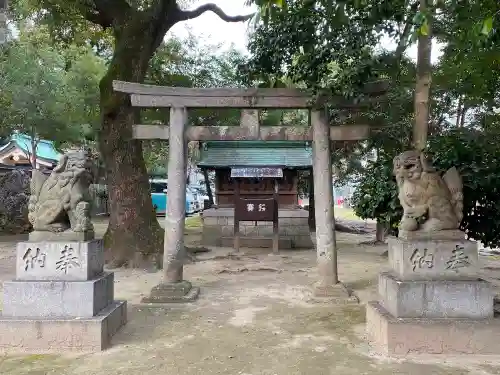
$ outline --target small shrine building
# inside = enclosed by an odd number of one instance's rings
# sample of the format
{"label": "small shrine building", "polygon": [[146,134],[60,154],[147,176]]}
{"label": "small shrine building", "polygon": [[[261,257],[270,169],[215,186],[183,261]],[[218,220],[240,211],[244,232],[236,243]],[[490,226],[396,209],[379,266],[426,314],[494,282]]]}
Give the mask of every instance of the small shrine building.
{"label": "small shrine building", "polygon": [[[14,133],[5,145],[0,145],[0,164],[6,167],[25,168],[31,169],[31,160],[33,153],[33,145],[32,138],[27,135],[19,133]],[[52,170],[57,164],[61,155],[56,149],[53,142],[48,140],[38,140],[36,143],[36,168],[42,170]]]}
{"label": "small shrine building", "polygon": [[[299,173],[310,172],[312,165],[312,149],[309,142],[299,141],[211,141],[201,143],[199,166],[204,172],[215,171],[215,192],[208,192],[216,203],[211,208],[204,210],[202,217],[203,225],[203,245],[233,247],[234,233],[234,221],[235,203],[237,199],[262,199],[273,198],[276,189],[278,203],[279,231],[279,249],[302,248],[312,248],[313,244],[311,240],[308,221],[309,212],[298,205],[299,186]],[[272,247],[273,222],[240,222],[240,242],[242,247]]]}

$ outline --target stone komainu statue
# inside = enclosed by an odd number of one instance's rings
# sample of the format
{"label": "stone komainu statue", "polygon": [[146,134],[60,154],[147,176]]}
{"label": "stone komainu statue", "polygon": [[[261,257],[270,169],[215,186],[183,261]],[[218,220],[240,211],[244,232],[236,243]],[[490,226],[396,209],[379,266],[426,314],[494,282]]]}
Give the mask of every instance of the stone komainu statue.
{"label": "stone komainu statue", "polygon": [[406,151],[395,157],[393,163],[399,194],[399,199],[404,211],[400,227],[404,231],[412,231],[421,230],[427,232],[454,229],[458,229],[463,216],[463,187],[461,178],[456,168],[451,168],[441,177],[427,161],[423,153],[416,151]]}
{"label": "stone komainu statue", "polygon": [[91,199],[89,193],[89,187],[92,181],[92,163],[86,152],[72,152],[62,156],[58,164],[48,176],[37,170],[33,170],[30,188],[30,196],[28,208],[28,217],[35,231],[65,232],[63,231],[84,232],[93,231],[93,226],[90,217]]}

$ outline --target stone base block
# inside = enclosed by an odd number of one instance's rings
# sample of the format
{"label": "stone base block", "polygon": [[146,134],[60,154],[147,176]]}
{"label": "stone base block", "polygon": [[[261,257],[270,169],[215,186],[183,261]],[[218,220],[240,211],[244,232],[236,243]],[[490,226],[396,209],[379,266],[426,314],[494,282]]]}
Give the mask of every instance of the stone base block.
{"label": "stone base block", "polygon": [[442,239],[422,238],[416,237],[415,239],[389,238],[388,243],[389,247],[388,251],[389,263],[390,267],[401,280],[451,280],[455,279],[462,280],[467,277],[476,278],[471,275],[476,275],[478,268],[478,255],[476,243],[463,238],[451,239]]}
{"label": "stone base block", "polygon": [[110,346],[111,338],[127,321],[127,306],[126,301],[115,301],[92,318],[78,319],[43,319],[17,318],[0,316],[0,353],[50,353],[59,354],[63,352],[96,352],[104,350]]}
{"label": "stone base block", "polygon": [[187,281],[182,281],[175,283],[168,283],[160,284],[152,288],[151,292],[149,297],[145,297],[142,299],[142,303],[156,303],[160,304],[165,303],[176,303],[191,302],[197,299],[201,290],[197,287],[193,287],[191,283]]}
{"label": "stone base block", "polygon": [[29,240],[34,242],[53,241],[64,241],[62,242],[71,241],[89,241],[94,240],[95,236],[94,231],[78,232],[69,231],[59,232],[37,231],[29,232]]}
{"label": "stone base block", "polygon": [[381,305],[375,301],[367,303],[366,319],[367,337],[370,343],[377,352],[394,357],[403,357],[408,355],[423,354],[467,354],[496,355],[500,354],[500,341],[497,336],[500,331],[500,318],[495,318],[478,320],[466,319],[427,319],[395,318]]}
{"label": "stone base block", "polygon": [[493,318],[494,292],[491,284],[481,279],[461,281],[457,280],[431,281],[402,281],[389,272],[379,274],[379,292],[382,306],[392,315],[398,318],[459,318],[480,319]]}
{"label": "stone base block", "polygon": [[4,317],[24,317],[49,318],[72,317],[89,318],[95,315],[113,301],[114,295],[114,273],[107,273],[95,280],[85,281],[7,281],[3,283],[3,309],[2,313]]}
{"label": "stone base block", "polygon": [[339,282],[339,283],[331,285],[324,285],[320,283],[314,285],[313,292],[314,297],[321,298],[326,298],[335,300],[335,302],[350,303],[359,303],[359,299],[355,296],[352,290],[346,287],[343,283]]}
{"label": "stone base block", "polygon": [[[262,238],[254,237],[256,238],[246,237],[240,237],[240,248],[272,248],[272,238]],[[278,242],[279,249],[292,249],[292,242],[290,239],[286,239],[280,238]],[[234,247],[234,237],[222,237],[221,241],[219,246],[226,247]]]}
{"label": "stone base block", "polygon": [[[280,207],[278,214],[279,218],[279,225],[280,249],[309,248],[313,247],[309,234],[308,213],[306,210],[295,208],[288,208]],[[213,208],[204,211],[202,217],[203,224],[202,239],[202,244],[206,246],[216,246],[233,247],[234,221],[234,208]],[[240,233],[241,237],[240,242],[241,247],[268,248],[272,248],[273,224],[270,222],[246,222],[240,222]]]}
{"label": "stone base block", "polygon": [[102,275],[104,264],[104,253],[102,240],[94,240],[90,241],[62,241],[21,242],[17,243],[16,280],[90,280],[98,276]]}

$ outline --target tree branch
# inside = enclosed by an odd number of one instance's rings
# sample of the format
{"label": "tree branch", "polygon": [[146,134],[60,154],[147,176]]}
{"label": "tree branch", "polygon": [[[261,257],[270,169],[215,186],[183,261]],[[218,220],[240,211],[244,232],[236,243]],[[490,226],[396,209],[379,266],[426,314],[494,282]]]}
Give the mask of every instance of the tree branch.
{"label": "tree branch", "polygon": [[92,23],[99,25],[104,29],[108,28],[112,26],[112,19],[109,19],[102,14],[96,10],[91,8],[82,8],[82,14],[85,19]]}
{"label": "tree branch", "polygon": [[131,8],[126,0],[93,0],[91,1],[79,1],[78,4],[84,18],[91,22],[99,25],[104,28],[108,28],[118,23],[120,23],[123,18]]}
{"label": "tree branch", "polygon": [[403,54],[408,46],[408,40],[410,39],[413,23],[413,19],[418,10],[419,2],[417,1],[410,6],[408,15],[406,18],[404,29],[400,35],[400,39],[397,47],[395,52],[396,58],[399,62],[401,59]]}
{"label": "tree branch", "polygon": [[221,19],[226,22],[242,22],[248,20],[253,17],[254,14],[231,16],[227,15],[224,11],[215,4],[211,3],[206,4],[202,5],[195,9],[187,11],[179,10],[179,21],[183,21],[193,19],[198,17],[205,13],[205,12],[210,11],[214,13]]}

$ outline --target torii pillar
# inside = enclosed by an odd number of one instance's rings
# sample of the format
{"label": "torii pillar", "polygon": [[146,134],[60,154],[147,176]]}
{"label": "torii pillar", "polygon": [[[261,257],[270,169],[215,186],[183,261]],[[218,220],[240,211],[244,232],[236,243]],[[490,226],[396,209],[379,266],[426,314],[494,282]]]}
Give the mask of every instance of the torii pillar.
{"label": "torii pillar", "polygon": [[339,281],[338,272],[336,242],[332,175],[331,144],[330,128],[325,110],[313,110],[311,113],[313,156],[313,177],[315,208],[316,240],[317,261],[319,278],[314,288],[314,295],[318,297],[337,297],[341,299],[351,298],[357,302],[356,298],[351,296],[351,292]]}
{"label": "torii pillar", "polygon": [[183,267],[185,256],[184,236],[185,220],[186,180],[187,156],[187,140],[185,134],[187,123],[187,108],[172,107],[170,111],[168,171],[168,182],[167,191],[168,201],[165,219],[163,267],[163,279],[160,284],[152,288],[150,296],[142,299],[144,303],[160,303],[189,302],[195,300],[198,296],[200,291],[199,287],[193,287],[189,281],[183,279]]}

